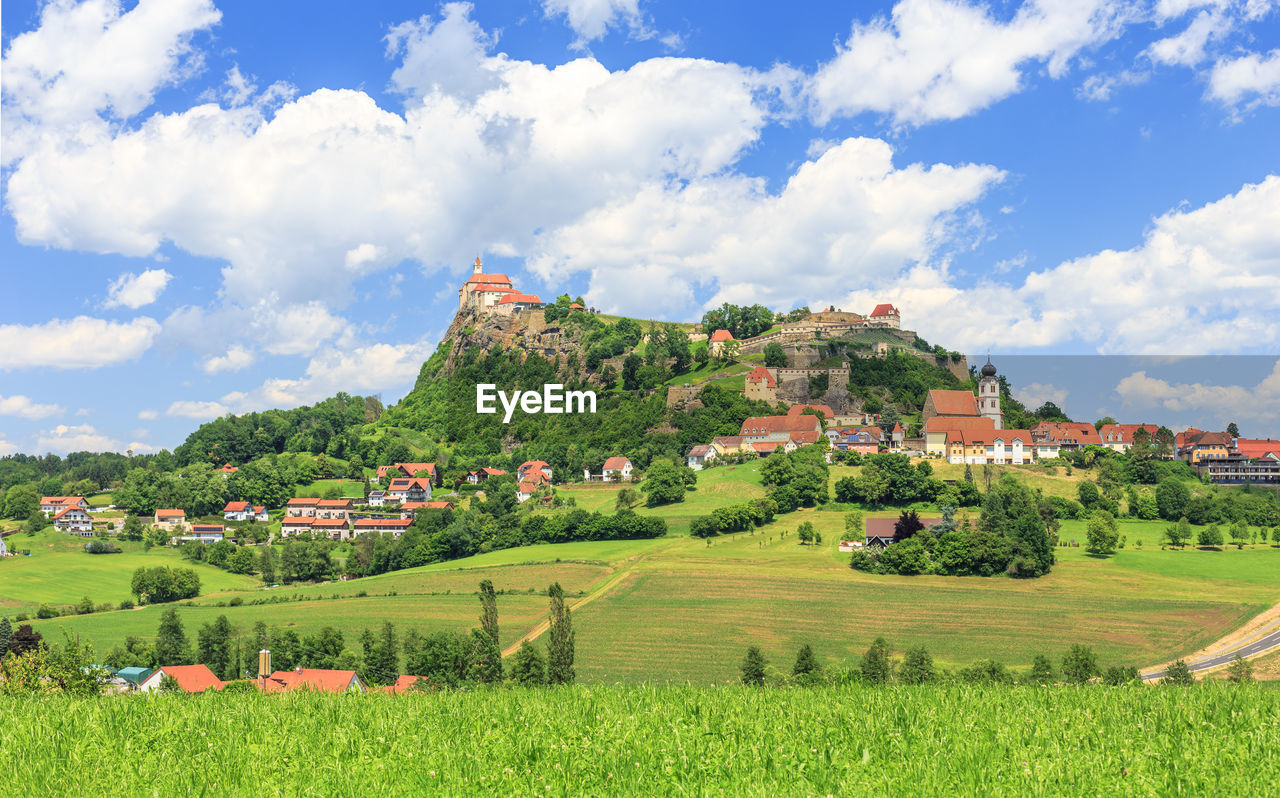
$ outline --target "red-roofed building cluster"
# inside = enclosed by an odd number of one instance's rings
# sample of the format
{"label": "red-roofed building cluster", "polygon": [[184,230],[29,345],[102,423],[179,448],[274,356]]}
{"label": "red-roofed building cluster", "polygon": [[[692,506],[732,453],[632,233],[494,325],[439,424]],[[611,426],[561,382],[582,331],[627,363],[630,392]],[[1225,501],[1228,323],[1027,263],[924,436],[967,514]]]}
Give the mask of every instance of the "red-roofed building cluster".
{"label": "red-roofed building cluster", "polygon": [[477,257],[473,265],[473,273],[459,290],[459,311],[469,308],[482,312],[514,313],[531,308],[540,308],[545,304],[535,295],[517,292],[507,274],[483,274],[481,258]]}

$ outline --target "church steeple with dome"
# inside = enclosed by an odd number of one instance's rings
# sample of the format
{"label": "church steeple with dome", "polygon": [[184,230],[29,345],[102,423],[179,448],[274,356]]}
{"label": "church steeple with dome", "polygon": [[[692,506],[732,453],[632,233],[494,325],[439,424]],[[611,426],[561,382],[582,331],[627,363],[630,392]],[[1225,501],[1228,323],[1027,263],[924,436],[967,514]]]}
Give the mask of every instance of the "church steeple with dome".
{"label": "church steeple with dome", "polygon": [[997,376],[997,369],[992,363],[988,355],[987,363],[980,369],[981,377],[978,383],[978,411],[981,416],[992,419],[996,429],[1003,429],[1003,416],[1000,406],[1000,388]]}

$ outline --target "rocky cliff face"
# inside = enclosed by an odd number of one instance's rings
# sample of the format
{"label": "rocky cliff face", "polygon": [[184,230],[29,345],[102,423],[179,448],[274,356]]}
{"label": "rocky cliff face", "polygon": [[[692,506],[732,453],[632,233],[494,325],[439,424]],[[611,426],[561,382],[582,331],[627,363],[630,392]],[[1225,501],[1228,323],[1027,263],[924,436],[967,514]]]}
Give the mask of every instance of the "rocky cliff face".
{"label": "rocky cliff face", "polygon": [[451,373],[459,357],[468,349],[474,347],[486,350],[499,346],[505,349],[518,348],[528,353],[535,353],[549,360],[559,357],[562,363],[566,362],[571,354],[576,354],[580,363],[584,357],[579,348],[580,328],[575,326],[547,325],[542,309],[530,309],[514,314],[480,313],[470,307],[458,312],[445,335],[450,344],[444,368]]}

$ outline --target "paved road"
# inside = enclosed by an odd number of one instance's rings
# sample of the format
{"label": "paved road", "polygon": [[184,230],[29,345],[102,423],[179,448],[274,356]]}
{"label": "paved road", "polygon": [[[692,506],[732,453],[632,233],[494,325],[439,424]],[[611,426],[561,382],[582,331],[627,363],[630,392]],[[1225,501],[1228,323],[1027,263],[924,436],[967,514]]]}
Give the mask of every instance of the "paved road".
{"label": "paved road", "polygon": [[[1202,671],[1222,666],[1230,663],[1237,654],[1246,659],[1280,647],[1280,627],[1276,627],[1262,637],[1226,653],[1215,655],[1189,663],[1190,671],[1195,672]],[[1144,680],[1154,680],[1164,677],[1165,670],[1161,670],[1142,675]]]}

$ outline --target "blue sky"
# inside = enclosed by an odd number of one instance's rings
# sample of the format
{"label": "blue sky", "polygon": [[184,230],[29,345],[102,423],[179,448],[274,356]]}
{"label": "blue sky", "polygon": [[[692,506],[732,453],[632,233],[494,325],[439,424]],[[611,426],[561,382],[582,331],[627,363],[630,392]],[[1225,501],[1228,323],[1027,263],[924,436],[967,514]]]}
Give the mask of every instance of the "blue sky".
{"label": "blue sky", "polygon": [[[534,294],[585,294],[597,308],[684,321],[723,301],[863,310],[890,300],[928,341],[969,352],[993,352],[1023,399],[1059,399],[1072,415],[1202,426],[1237,419],[1250,435],[1280,434],[1274,406],[1280,288],[1280,7],[1266,0],[1046,0],[981,4],[957,0],[807,4],[799,15],[763,3],[554,0],[471,4],[61,0],[3,4],[3,229],[0,233],[0,453],[174,447],[197,423],[220,414],[310,403],[341,390],[401,397],[456,310],[456,289],[476,254]],[[1165,355],[1243,356],[1173,361]]]}

